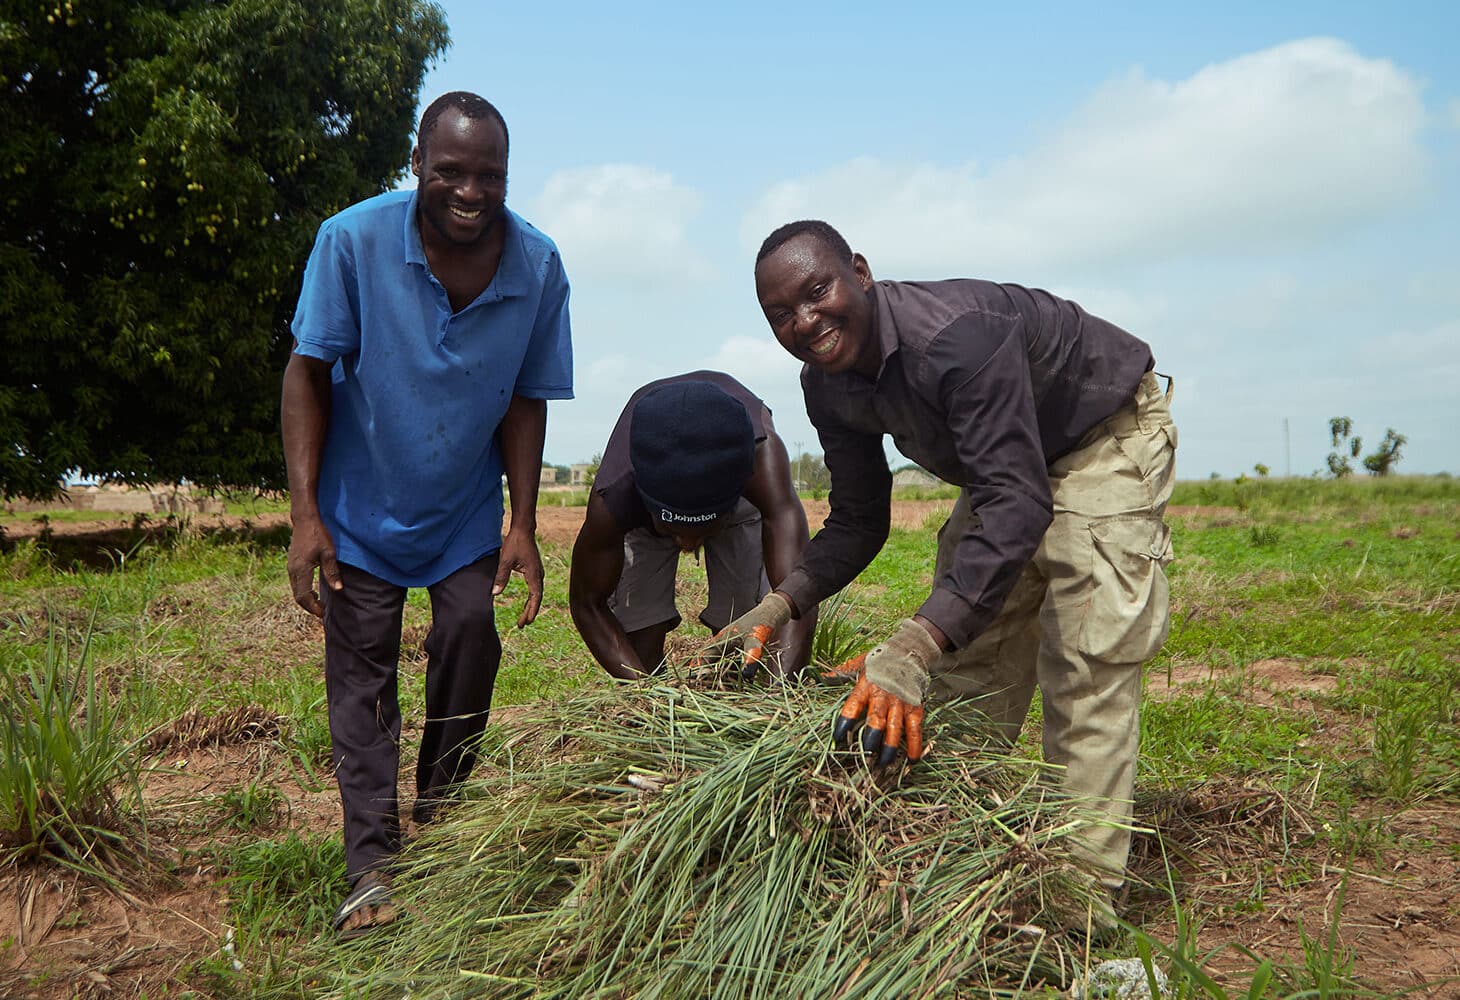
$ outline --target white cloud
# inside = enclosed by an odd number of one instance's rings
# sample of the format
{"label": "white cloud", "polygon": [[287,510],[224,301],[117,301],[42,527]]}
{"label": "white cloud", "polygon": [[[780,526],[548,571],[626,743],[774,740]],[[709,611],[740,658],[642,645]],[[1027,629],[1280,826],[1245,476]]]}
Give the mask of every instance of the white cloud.
{"label": "white cloud", "polygon": [[1364,370],[1387,369],[1395,377],[1399,387],[1416,379],[1439,379],[1452,388],[1460,379],[1460,320],[1447,320],[1433,327],[1415,330],[1399,330],[1372,338],[1361,345],[1358,356]]}
{"label": "white cloud", "polygon": [[775,185],[747,212],[740,234],[753,247],[775,226],[791,219],[822,216],[840,227],[855,246],[866,247],[875,273],[897,276],[1003,272],[1065,262],[1099,264],[1237,249],[1263,252],[1275,244],[1310,241],[1356,220],[1377,216],[1416,195],[1425,183],[1426,159],[1420,140],[1426,117],[1417,80],[1388,61],[1363,57],[1343,41],[1313,37],[1211,65],[1176,83],[1150,79],[1138,70],[1105,85],[1030,154],[984,167],[974,164],[904,164],[864,157]]}
{"label": "white cloud", "polygon": [[678,183],[670,174],[644,165],[606,164],[556,172],[549,177],[541,194],[533,201],[532,219],[561,247],[571,278],[586,277],[657,284],[674,279],[704,281],[712,272],[704,257],[692,248],[686,231],[699,212],[702,198],[694,188]]}
{"label": "white cloud", "polygon": [[584,370],[578,373],[579,380],[593,386],[606,385],[621,385],[628,379],[633,377],[635,366],[632,360],[619,354],[593,359]]}
{"label": "white cloud", "polygon": [[1078,303],[1087,313],[1107,319],[1136,336],[1151,342],[1155,346],[1166,338],[1176,323],[1181,310],[1173,307],[1167,294],[1146,292],[1107,286],[1088,286],[1061,284],[1053,293]]}

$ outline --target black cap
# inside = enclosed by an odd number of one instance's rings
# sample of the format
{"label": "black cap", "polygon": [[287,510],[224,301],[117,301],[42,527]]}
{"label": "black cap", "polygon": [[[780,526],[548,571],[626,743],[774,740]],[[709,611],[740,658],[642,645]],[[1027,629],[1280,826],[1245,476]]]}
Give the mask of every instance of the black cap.
{"label": "black cap", "polygon": [[689,379],[660,386],[642,395],[634,405],[629,432],[629,455],[637,487],[651,515],[671,524],[703,524],[735,506],[753,472],[755,442],[753,426],[743,404],[713,383]]}

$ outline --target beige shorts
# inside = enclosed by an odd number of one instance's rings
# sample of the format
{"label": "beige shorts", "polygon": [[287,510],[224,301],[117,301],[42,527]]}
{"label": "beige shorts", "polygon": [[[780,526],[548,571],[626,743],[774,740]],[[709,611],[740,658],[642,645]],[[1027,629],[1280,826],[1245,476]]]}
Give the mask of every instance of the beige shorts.
{"label": "beige shorts", "polygon": [[[762,517],[758,509],[742,497],[725,527],[707,538],[702,548],[709,588],[708,606],[699,613],[698,620],[712,631],[719,631],[735,617],[755,606],[770,589],[763,565]],[[669,621],[674,628],[682,621],[675,602],[675,585],[681,551],[672,539],[645,527],[630,531],[625,538],[624,570],[608,605],[626,633]]]}

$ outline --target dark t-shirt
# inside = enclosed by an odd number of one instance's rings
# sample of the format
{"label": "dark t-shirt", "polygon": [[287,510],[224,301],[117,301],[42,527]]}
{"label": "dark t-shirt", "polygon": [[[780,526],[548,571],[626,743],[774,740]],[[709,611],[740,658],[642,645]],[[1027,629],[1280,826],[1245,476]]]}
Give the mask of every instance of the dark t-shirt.
{"label": "dark t-shirt", "polygon": [[635,402],[646,393],[661,386],[686,381],[703,381],[712,383],[742,403],[749,416],[757,444],[767,438],[766,417],[769,411],[764,403],[734,378],[722,372],[701,370],[650,382],[634,392],[621,414],[605,447],[591,492],[601,497],[618,526],[625,533],[650,523],[649,513],[637,489],[634,472],[629,460],[629,427]]}
{"label": "dark t-shirt", "polygon": [[849,583],[878,553],[888,533],[891,481],[882,436],[890,434],[899,451],[943,480],[968,490],[978,527],[959,544],[950,571],[934,582],[934,591],[919,611],[959,648],[972,640],[996,615],[1026,562],[1033,556],[1053,515],[1048,465],[1077,446],[1084,435],[1128,402],[1153,361],[1149,345],[1065,299],[1017,285],[964,279],[926,283],[880,281],[874,285],[874,329],[884,362],[875,382],[853,372],[831,373],[806,365],[801,376],[808,414],[817,429],[832,480],[831,511],[823,529],[812,539],[799,565],[779,586],[798,607],[809,607]]}

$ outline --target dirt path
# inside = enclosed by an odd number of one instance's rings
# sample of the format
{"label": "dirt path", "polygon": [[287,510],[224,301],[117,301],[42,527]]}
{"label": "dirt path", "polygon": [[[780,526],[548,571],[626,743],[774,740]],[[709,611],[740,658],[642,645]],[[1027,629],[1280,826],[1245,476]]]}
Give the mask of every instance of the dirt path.
{"label": "dirt path", "polygon": [[[47,523],[31,518],[5,523],[2,536],[11,543],[44,535],[78,544],[85,542],[101,548],[134,544],[138,538],[178,530],[179,523],[153,519],[134,526],[130,517],[87,521],[55,521]],[[257,534],[288,530],[290,517],[285,513],[267,513],[249,517],[230,515],[192,515],[182,523],[186,530],[207,534]],[[571,544],[582,524],[586,509],[582,506],[558,506],[545,501],[538,509],[538,534],[541,541],[556,544]],[[917,528],[924,525],[937,512],[946,515],[953,505],[951,500],[894,501],[891,521],[896,528]],[[829,503],[824,500],[802,500],[812,532],[821,527],[829,511]]]}

